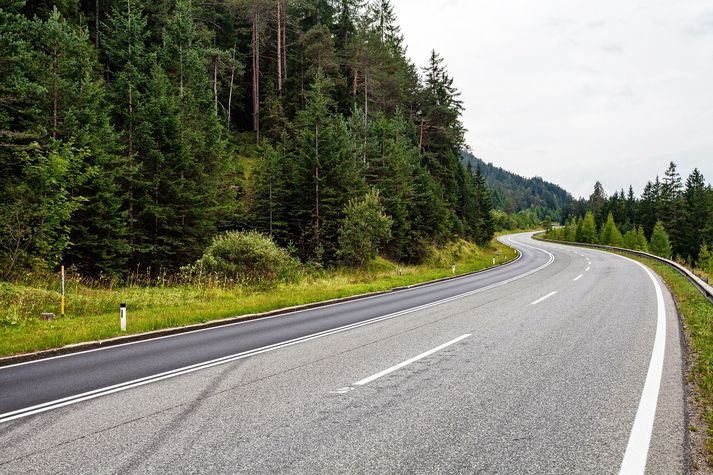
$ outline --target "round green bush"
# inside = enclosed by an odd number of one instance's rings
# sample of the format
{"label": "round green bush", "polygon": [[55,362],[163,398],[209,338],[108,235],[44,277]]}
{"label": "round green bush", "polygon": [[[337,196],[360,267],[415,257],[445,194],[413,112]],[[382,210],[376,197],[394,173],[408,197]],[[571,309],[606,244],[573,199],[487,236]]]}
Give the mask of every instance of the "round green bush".
{"label": "round green bush", "polygon": [[187,269],[192,276],[216,276],[234,283],[239,283],[251,286],[263,286],[270,285],[280,282],[297,280],[300,275],[300,269],[299,262],[284,249],[279,247],[271,238],[256,231],[230,231],[215,237],[202,256],[196,263]]}

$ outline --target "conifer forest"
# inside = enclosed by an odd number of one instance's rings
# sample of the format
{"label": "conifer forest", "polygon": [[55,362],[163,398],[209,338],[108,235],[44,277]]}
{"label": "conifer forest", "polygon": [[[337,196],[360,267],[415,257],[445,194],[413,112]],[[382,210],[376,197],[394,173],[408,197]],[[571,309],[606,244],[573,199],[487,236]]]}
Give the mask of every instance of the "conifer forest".
{"label": "conifer forest", "polygon": [[379,252],[399,262],[419,262],[430,245],[460,238],[482,244],[489,243],[494,231],[490,190],[479,167],[461,159],[464,148],[463,106],[443,58],[435,50],[424,66],[411,63],[390,0],[176,0],[153,2],[138,0],[4,1],[0,11],[0,265],[4,279],[29,269],[56,270],[61,263],[89,276],[121,275],[130,272],[173,272],[198,260],[213,238],[231,230],[258,231],[302,261],[325,265],[358,260],[359,244],[377,243]]}

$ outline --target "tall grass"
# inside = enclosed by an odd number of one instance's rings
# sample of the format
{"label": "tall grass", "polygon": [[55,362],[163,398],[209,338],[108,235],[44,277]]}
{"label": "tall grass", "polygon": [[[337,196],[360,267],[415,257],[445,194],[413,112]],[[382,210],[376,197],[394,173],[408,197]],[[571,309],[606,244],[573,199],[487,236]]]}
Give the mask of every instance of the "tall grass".
{"label": "tall grass", "polygon": [[404,266],[379,257],[363,268],[312,269],[298,282],[282,283],[268,289],[258,289],[235,284],[211,275],[193,276],[189,281],[184,277],[164,274],[135,273],[123,281],[112,279],[91,279],[70,273],[66,280],[66,316],[52,321],[39,320],[40,312],[58,312],[60,284],[57,276],[27,276],[20,282],[0,282],[0,356],[59,347],[69,344],[120,336],[118,313],[119,303],[127,303],[128,333],[137,333],[262,312],[309,303],[389,289],[445,277],[451,275],[451,264],[456,263],[456,275],[492,266],[492,258],[499,252],[498,263],[515,258],[515,251],[494,240],[488,248],[481,248],[461,240],[441,248],[434,248],[423,265]]}

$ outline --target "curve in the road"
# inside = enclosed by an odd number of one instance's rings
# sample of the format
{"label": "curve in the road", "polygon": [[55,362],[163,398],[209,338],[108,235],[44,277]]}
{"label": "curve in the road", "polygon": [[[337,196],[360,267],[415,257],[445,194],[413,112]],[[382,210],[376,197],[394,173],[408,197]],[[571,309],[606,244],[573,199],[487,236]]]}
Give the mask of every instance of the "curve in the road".
{"label": "curve in the road", "polygon": [[508,236],[504,240],[520,252],[521,257],[513,264],[481,273],[396,292],[277,316],[148,340],[0,367],[0,423],[17,419],[225,363],[411,313],[483,292],[524,278],[549,266],[555,259],[553,254],[545,250],[513,240]]}

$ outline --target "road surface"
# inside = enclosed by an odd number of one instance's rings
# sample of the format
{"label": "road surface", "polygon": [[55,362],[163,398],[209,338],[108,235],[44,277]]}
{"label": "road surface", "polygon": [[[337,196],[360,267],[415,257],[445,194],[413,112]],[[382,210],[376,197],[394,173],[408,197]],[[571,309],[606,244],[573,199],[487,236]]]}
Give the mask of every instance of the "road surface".
{"label": "road surface", "polygon": [[0,473],[234,472],[249,473],[619,473],[683,473],[687,471],[685,404],[680,334],[673,301],[660,279],[641,265],[613,254],[534,241],[528,233],[503,238],[523,254],[517,262],[488,272],[418,288],[281,316],[0,368]]}

